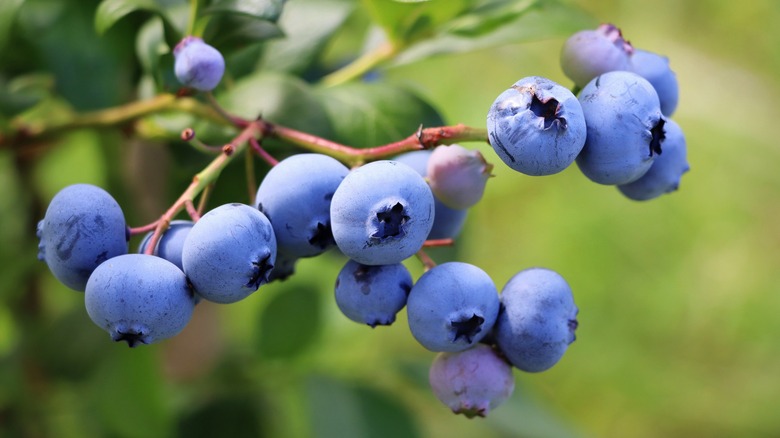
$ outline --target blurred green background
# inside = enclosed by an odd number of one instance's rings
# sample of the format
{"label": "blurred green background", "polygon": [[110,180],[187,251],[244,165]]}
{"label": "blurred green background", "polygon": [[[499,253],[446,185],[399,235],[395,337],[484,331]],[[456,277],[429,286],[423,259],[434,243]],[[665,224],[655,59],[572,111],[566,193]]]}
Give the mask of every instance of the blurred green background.
{"label": "blurred green background", "polygon": [[[179,436],[368,437],[401,436],[440,437],[772,437],[780,435],[780,268],[780,170],[780,148],[776,131],[780,93],[780,3],[769,0],[746,2],[661,0],[654,2],[569,1],[584,12],[575,23],[580,29],[612,21],[635,46],[668,56],[680,83],[680,103],[674,118],[686,133],[690,166],[678,192],[647,202],[628,201],[615,188],[592,184],[574,166],[555,176],[527,177],[505,167],[487,145],[469,143],[496,165],[484,199],[470,211],[466,228],[454,248],[429,251],[437,262],[456,258],[482,267],[500,287],[518,270],[540,265],[559,271],[571,284],[580,312],[577,339],[557,366],[539,375],[516,372],[516,394],[484,420],[454,416],[434,398],[427,386],[427,368],[434,356],[413,341],[402,311],[394,326],[369,329],[341,316],[332,298],[332,286],[344,259],[333,254],[299,262],[295,277],[269,285],[234,306],[200,303],[189,326],[175,339],[131,350],[113,342],[86,317],[82,295],[62,287],[36,259],[35,225],[51,196],[68,183],[89,182],[108,188],[122,204],[131,225],[147,223],[163,212],[204,162],[182,145],[130,138],[117,131],[80,130],[66,135],[54,144],[32,144],[24,150],[0,150],[0,436],[113,437]],[[3,85],[20,72],[40,72],[27,80],[54,80],[45,72],[54,70],[58,89],[77,110],[104,108],[129,101],[128,68],[133,62],[133,35],[141,20],[124,20],[102,38],[94,34],[90,13],[98,2],[29,1],[12,31],[29,34],[0,41],[0,79]],[[382,78],[415,90],[442,113],[446,123],[482,126],[494,97],[522,76],[539,75],[570,85],[558,66],[558,55],[567,33],[546,30],[547,21],[526,23],[546,38],[386,68]],[[243,166],[235,162],[220,182],[235,188],[221,197],[244,200]],[[344,36],[328,48],[332,59],[356,44]],[[36,45],[7,46],[26,41],[37,28]],[[417,260],[407,263],[416,278],[422,272]]]}

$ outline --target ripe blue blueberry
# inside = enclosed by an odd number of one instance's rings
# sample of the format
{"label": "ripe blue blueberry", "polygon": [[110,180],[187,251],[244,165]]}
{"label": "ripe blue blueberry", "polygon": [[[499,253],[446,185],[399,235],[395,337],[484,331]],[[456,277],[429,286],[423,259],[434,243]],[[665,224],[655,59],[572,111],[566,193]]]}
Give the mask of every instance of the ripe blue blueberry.
{"label": "ripe blue blueberry", "polygon": [[[195,223],[188,220],[174,220],[170,222],[168,229],[164,231],[162,235],[159,239],[153,254],[163,258],[175,264],[179,269],[183,269],[182,260],[182,252],[185,238],[189,233]],[[137,253],[144,253],[154,232],[153,231],[146,234],[139,246]]]}
{"label": "ripe blue blueberry", "polygon": [[448,262],[436,266],[422,275],[412,288],[407,301],[407,313],[409,326],[413,336],[422,346],[432,351],[462,351],[476,344],[489,332],[495,323],[499,308],[499,299],[497,290],[492,280],[482,269],[464,262]]}
{"label": "ripe blue blueberry", "polygon": [[682,175],[690,169],[687,159],[686,144],[684,135],[678,124],[668,118],[664,126],[665,136],[663,154],[656,158],[650,169],[641,177],[635,181],[624,185],[619,185],[618,189],[628,198],[639,201],[652,199],[666,193],[670,193],[678,189]]}
{"label": "ripe blue blueberry", "polygon": [[559,361],[568,347],[575,339],[575,331],[578,325],[576,317],[578,312],[569,284],[556,272],[543,268],[531,268],[522,271],[510,279],[503,289],[501,295],[501,310],[494,328],[494,337],[498,347],[512,364],[519,369],[528,372],[540,372],[548,369]]}
{"label": "ripe blue blueberry", "polygon": [[131,347],[141,344],[148,344],[174,336],[182,330],[190,320],[195,304],[195,300],[184,273],[172,263],[157,256],[141,254],[126,254],[115,257],[100,265],[90,277],[85,289],[85,302],[87,313],[94,323],[108,332],[114,341],[125,341]]}
{"label": "ripe blue blueberry", "polygon": [[567,39],[563,46],[560,59],[563,72],[569,78],[579,87],[583,87],[595,77],[607,72],[621,70],[629,70],[629,59],[634,50],[630,43],[624,39],[619,28],[611,24],[602,24],[596,29],[584,30],[576,33]]}
{"label": "ripe blue blueberry", "polygon": [[383,160],[369,163],[351,171],[337,188],[331,203],[331,220],[333,236],[340,251],[348,257],[362,264],[379,265],[398,263],[420,250],[430,232],[434,219],[434,198],[428,184],[415,170],[404,164],[395,161]]}
{"label": "ripe blue blueberry", "polygon": [[349,172],[348,168],[334,158],[325,155],[312,153],[293,155],[281,161],[266,174],[257,191],[255,206],[267,216],[273,226],[279,251],[294,257],[308,257],[317,255],[334,246],[330,217],[331,200],[338,186]]}
{"label": "ripe blue blueberry", "polygon": [[477,344],[471,348],[458,352],[444,352],[437,354],[429,370],[429,382],[436,397],[451,409],[455,414],[463,414],[470,419],[476,416],[483,417],[510,397],[514,389],[514,378],[511,366],[490,346],[483,344]]}
{"label": "ripe blue blueberry", "polygon": [[173,51],[175,60],[174,69],[177,79],[183,84],[201,91],[210,91],[218,85],[225,71],[225,64],[223,56],[218,50],[204,42],[200,37],[188,36],[178,43]]}
{"label": "ripe blue blueberry", "polygon": [[489,140],[494,150],[507,165],[518,172],[534,176],[551,175],[562,171],[573,162],[582,149],[586,138],[586,125],[581,104],[570,90],[548,79],[535,76],[521,79],[498,96],[490,108],[487,117],[487,125]]}
{"label": "ripe blue blueberry", "polygon": [[456,144],[436,147],[431,154],[427,166],[427,178],[431,189],[435,197],[440,200],[446,205],[454,209],[466,209],[476,204],[482,198],[488,178],[491,176],[492,164],[487,163],[481,153],[477,150],[470,150]]}
{"label": "ripe blue blueberry", "polygon": [[[447,206],[434,195],[435,213],[432,228],[427,238],[430,239],[443,239],[456,237],[462,229],[466,219],[467,213],[467,209],[454,209]],[[432,149],[407,152],[397,156],[393,160],[409,165],[423,177],[427,177],[427,164],[432,154]]]}
{"label": "ripe blue blueberry", "polygon": [[649,81],[656,91],[659,98],[661,111],[665,116],[670,117],[677,107],[679,96],[678,82],[675,74],[670,68],[668,58],[648,51],[636,49],[631,57],[629,70],[635,72]]}
{"label": "ripe blue blueberry", "polygon": [[235,203],[222,205],[208,212],[197,221],[185,240],[182,256],[184,271],[194,287],[196,293],[207,300],[218,303],[231,303],[244,299],[268,281],[269,273],[275,264],[276,254],[276,241],[271,224],[259,210],[247,205]]}
{"label": "ripe blue blueberry", "polygon": [[585,145],[576,161],[583,174],[596,183],[610,185],[626,184],[639,178],[649,169],[656,157],[662,153],[665,120],[661,113],[657,93],[648,81],[635,73],[624,71],[614,71],[599,76],[586,85],[579,96],[587,125],[587,137]]}
{"label": "ripe blue blueberry", "polygon": [[336,304],[345,316],[356,322],[366,324],[372,327],[379,325],[390,325],[395,321],[396,315],[406,304],[407,298],[413,282],[411,275],[403,264],[379,265],[373,266],[360,264],[350,259],[341,270],[338,275],[335,286],[335,296]]}
{"label": "ripe blue blueberry", "polygon": [[86,184],[74,184],[66,187],[59,191],[50,202],[44,217],[38,224],[37,235],[40,239],[38,249],[38,258],[46,263],[54,276],[67,287],[79,291],[84,291],[89,277],[93,270],[104,261],[127,252],[128,231],[122,209],[110,194],[97,186]]}

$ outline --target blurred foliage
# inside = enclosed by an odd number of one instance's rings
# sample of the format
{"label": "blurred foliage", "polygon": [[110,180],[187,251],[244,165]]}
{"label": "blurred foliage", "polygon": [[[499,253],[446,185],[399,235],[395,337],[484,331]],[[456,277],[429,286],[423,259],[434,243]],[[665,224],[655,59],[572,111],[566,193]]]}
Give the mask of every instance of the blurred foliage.
{"label": "blurred foliage", "polygon": [[[0,436],[45,437],[252,436],[599,437],[772,437],[780,431],[780,375],[778,267],[780,196],[779,152],[773,128],[778,115],[780,60],[780,5],[770,0],[747,2],[658,0],[652,7],[625,0],[561,1],[436,0],[419,2],[381,0],[197,1],[165,0],[0,0],[0,135],[7,135],[20,120],[35,125],[176,90],[170,46],[191,27],[209,37],[226,53],[229,75],[214,93],[223,106],[244,116],[265,118],[355,146],[371,146],[403,138],[423,126],[460,123],[481,127],[493,98],[520,77],[539,74],[568,85],[558,65],[558,51],[569,33],[613,21],[636,46],[668,56],[680,82],[681,100],[675,119],[686,131],[691,167],[678,192],[646,203],[629,202],[613,188],[591,184],[573,167],[553,177],[531,178],[506,169],[487,144],[470,144],[496,164],[484,200],[470,211],[467,228],[454,247],[429,251],[438,263],[455,258],[481,266],[500,286],[520,269],[539,264],[559,271],[573,287],[581,318],[577,341],[558,365],[543,374],[518,373],[514,397],[483,420],[454,416],[434,398],[427,385],[427,368],[434,356],[412,340],[403,311],[393,326],[371,329],[343,318],[332,299],[335,277],[345,260],[336,253],[299,261],[291,279],[264,286],[248,299],[230,306],[200,303],[189,326],[175,339],[131,350],[112,342],[85,314],[82,295],[60,285],[36,258],[35,227],[52,196],[67,183],[88,182],[107,188],[120,202],[131,225],[146,224],[160,215],[210,158],[177,140],[181,128],[194,125],[209,140],[226,142],[234,131],[181,114],[158,114],[121,129],[79,129],[0,152]],[[381,44],[383,34],[397,45],[397,54],[355,82],[323,88],[321,79]],[[248,201],[243,157],[222,174],[210,204]],[[279,157],[296,151],[273,142],[267,146]],[[202,7],[198,21],[188,25],[190,3]],[[407,263],[415,278],[423,271],[416,259]],[[267,168],[258,162],[254,170],[257,181]]]}

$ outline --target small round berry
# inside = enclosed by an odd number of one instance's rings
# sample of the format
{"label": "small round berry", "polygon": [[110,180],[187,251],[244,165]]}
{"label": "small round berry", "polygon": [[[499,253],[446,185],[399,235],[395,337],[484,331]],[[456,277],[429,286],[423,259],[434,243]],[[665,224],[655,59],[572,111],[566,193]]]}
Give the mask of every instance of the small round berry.
{"label": "small round berry", "polygon": [[586,138],[586,126],[582,108],[580,103],[571,91],[548,79],[535,76],[521,79],[497,97],[487,114],[487,127],[490,144],[505,164],[517,171],[532,176],[551,175],[562,171],[573,162],[582,149]]}
{"label": "small round berry", "polygon": [[483,417],[510,397],[514,389],[514,378],[511,366],[490,346],[483,344],[477,344],[471,348],[458,352],[444,352],[437,354],[429,370],[429,382],[436,397],[456,414],[462,414],[469,418],[477,416]]}
{"label": "small round berry", "polygon": [[231,303],[244,299],[268,281],[270,271],[274,267],[276,256],[276,241],[271,224],[259,210],[247,205],[235,203],[220,206],[208,212],[197,221],[185,240],[182,255],[184,271],[191,282],[197,294],[209,301],[220,303]]}
{"label": "small round berry", "polygon": [[338,274],[335,287],[335,294],[336,304],[345,316],[356,322],[366,324],[372,327],[379,325],[390,325],[395,321],[396,315],[406,304],[407,298],[413,282],[411,275],[404,265],[400,263],[374,266],[360,264],[350,259]]}
{"label": "small round berry", "polygon": [[335,245],[331,229],[330,211],[331,199],[339,185],[349,172],[348,168],[334,158],[322,154],[309,153],[293,155],[281,161],[266,174],[258,188],[255,206],[266,215],[273,225],[279,251],[295,257],[311,257],[322,253]]}
{"label": "small round berry", "polygon": [[100,187],[88,184],[74,184],[61,189],[51,201],[43,219],[37,225],[37,235],[40,240],[38,247],[38,258],[46,263],[53,275],[66,286],[77,291],[84,291],[89,277],[98,265],[113,257],[127,253],[128,231],[122,209],[113,197]]}
{"label": "small round berry", "polygon": [[171,262],[156,256],[143,254],[126,254],[115,257],[100,265],[90,277],[85,289],[85,303],[87,312],[93,322],[108,332],[114,341],[126,341],[131,348],[139,344],[148,344],[174,336],[182,330],[190,320],[195,304],[195,299],[183,272]]}
{"label": "small round berry", "polygon": [[560,59],[563,72],[569,78],[579,87],[583,87],[594,78],[606,72],[629,69],[629,59],[634,50],[631,44],[623,38],[620,29],[611,24],[602,24],[596,29],[584,30],[576,33],[567,39],[563,46]]}
{"label": "small round berry", "polygon": [[679,88],[677,79],[675,74],[670,68],[668,58],[648,51],[638,49],[632,54],[629,70],[635,72],[649,81],[656,91],[659,98],[661,111],[665,116],[670,117],[674,112],[677,106],[679,97]]}
{"label": "small round berry", "polygon": [[677,190],[683,174],[689,171],[690,167],[687,160],[686,143],[684,135],[678,124],[668,118],[664,126],[665,136],[663,154],[656,158],[653,164],[647,172],[637,180],[627,184],[617,186],[621,193],[631,199],[639,201],[652,199]]}
{"label": "small round berry", "polygon": [[225,70],[225,62],[223,56],[218,50],[204,42],[200,37],[188,36],[178,43],[173,51],[175,60],[174,69],[177,79],[183,84],[201,91],[209,91],[214,89],[220,82]]}
{"label": "small round berry", "polygon": [[656,157],[662,153],[665,120],[661,114],[658,96],[651,84],[645,79],[634,73],[626,71],[614,71],[598,76],[585,86],[579,96],[585,118],[587,129],[587,137],[585,145],[576,160],[578,166],[585,176],[596,183],[608,185],[626,184],[639,178],[649,169]]}
{"label": "small round berry", "polygon": [[450,208],[464,210],[474,205],[482,198],[488,178],[491,176],[492,164],[487,163],[481,153],[477,150],[470,150],[456,144],[446,146],[437,146],[430,155],[427,166],[427,178],[434,196]]}
{"label": "small round berry", "polygon": [[[182,260],[182,254],[185,238],[194,225],[194,221],[184,220],[174,220],[170,222],[168,229],[165,230],[159,239],[155,248],[153,255],[163,258],[175,264],[179,269],[183,269]],[[153,231],[146,234],[139,246],[137,253],[145,253],[149,242],[154,233]]]}
{"label": "small round berry", "polygon": [[501,294],[501,309],[494,328],[494,338],[499,349],[516,368],[528,372],[540,372],[548,369],[559,361],[569,346],[575,339],[575,331],[578,325],[577,317],[578,309],[574,303],[570,286],[557,272],[543,268],[530,268],[520,272],[510,279],[504,287]]}
{"label": "small round berry", "polygon": [[425,348],[432,351],[462,351],[477,343],[489,333],[495,322],[499,308],[498,292],[492,280],[483,270],[471,264],[460,262],[448,262],[436,266],[422,275],[411,289],[407,302],[407,313],[410,330],[415,339]]}
{"label": "small round berry", "polygon": [[395,161],[382,160],[369,163],[351,171],[340,184],[333,196],[330,212],[333,237],[340,251],[348,257],[360,263],[370,265],[381,265],[398,263],[419,251],[431,230],[434,219],[434,197],[427,183],[413,168]]}
{"label": "small round berry", "polygon": [[[427,239],[440,239],[455,238],[460,232],[464,226],[467,214],[467,209],[454,209],[447,206],[434,194],[435,213],[432,227]],[[393,158],[393,160],[409,165],[423,177],[427,177],[427,164],[433,151],[431,149],[406,152]]]}

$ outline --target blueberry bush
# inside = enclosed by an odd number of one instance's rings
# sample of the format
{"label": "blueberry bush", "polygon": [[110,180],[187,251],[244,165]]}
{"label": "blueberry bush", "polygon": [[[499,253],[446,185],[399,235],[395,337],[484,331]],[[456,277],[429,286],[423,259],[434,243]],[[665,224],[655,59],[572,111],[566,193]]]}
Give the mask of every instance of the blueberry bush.
{"label": "blueberry bush", "polygon": [[[0,338],[0,432],[1,436],[378,436],[620,436],[761,435],[777,429],[775,418],[745,407],[775,402],[775,376],[758,386],[746,376],[765,370],[763,359],[780,357],[759,329],[778,299],[759,292],[770,278],[766,257],[754,261],[752,247],[773,240],[756,232],[742,236],[742,247],[721,254],[740,218],[709,202],[715,192],[729,200],[750,200],[710,175],[723,136],[705,135],[694,93],[706,94],[695,52],[625,10],[566,1],[506,0],[11,0],[0,5],[0,152],[2,219]],[[735,278],[750,277],[748,298],[737,304],[703,295],[739,284],[724,266],[743,268]],[[757,170],[739,170],[758,179],[767,161],[754,159]],[[661,2],[653,15],[668,20],[670,2]],[[763,191],[778,185],[775,176],[764,179]],[[676,12],[685,18],[700,13],[693,7]]]}

